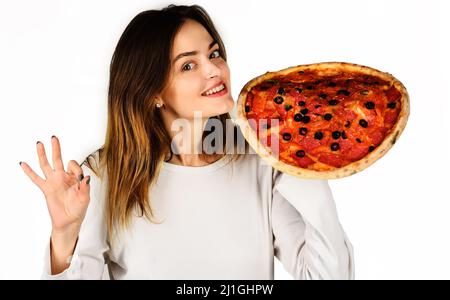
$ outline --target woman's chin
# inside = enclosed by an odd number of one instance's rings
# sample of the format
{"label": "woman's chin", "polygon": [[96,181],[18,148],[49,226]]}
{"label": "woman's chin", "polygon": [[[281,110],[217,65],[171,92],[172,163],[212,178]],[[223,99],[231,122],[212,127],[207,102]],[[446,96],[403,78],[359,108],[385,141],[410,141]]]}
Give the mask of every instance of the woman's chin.
{"label": "woman's chin", "polygon": [[220,101],[214,101],[214,106],[207,110],[213,113],[211,114],[215,116],[224,114],[229,113],[233,110],[235,104],[234,100],[230,97],[228,97],[224,99],[220,99]]}
{"label": "woman's chin", "polygon": [[231,97],[226,101],[227,109],[226,107],[226,112],[224,113],[229,113],[233,110],[235,103],[235,102]]}
{"label": "woman's chin", "polygon": [[220,114],[230,113],[233,109],[235,104],[234,100],[231,98],[230,98],[225,101],[224,100],[223,106],[223,110]]}

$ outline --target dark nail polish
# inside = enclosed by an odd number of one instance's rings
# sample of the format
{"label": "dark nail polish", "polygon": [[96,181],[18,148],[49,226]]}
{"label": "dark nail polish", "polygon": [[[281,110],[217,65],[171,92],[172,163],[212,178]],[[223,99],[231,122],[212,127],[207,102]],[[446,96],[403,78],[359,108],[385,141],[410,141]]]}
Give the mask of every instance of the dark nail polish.
{"label": "dark nail polish", "polygon": [[41,141],[37,141],[36,144],[39,144],[40,142]]}
{"label": "dark nail polish", "polygon": [[89,177],[86,182],[88,185],[90,182],[90,177]]}
{"label": "dark nail polish", "polygon": [[21,167],[22,162],[20,160],[19,164]]}
{"label": "dark nail polish", "polygon": [[53,135],[52,134],[52,138],[55,138],[57,136]]}
{"label": "dark nail polish", "polygon": [[79,178],[80,183],[82,181],[84,177],[83,174],[81,174],[80,173]]}

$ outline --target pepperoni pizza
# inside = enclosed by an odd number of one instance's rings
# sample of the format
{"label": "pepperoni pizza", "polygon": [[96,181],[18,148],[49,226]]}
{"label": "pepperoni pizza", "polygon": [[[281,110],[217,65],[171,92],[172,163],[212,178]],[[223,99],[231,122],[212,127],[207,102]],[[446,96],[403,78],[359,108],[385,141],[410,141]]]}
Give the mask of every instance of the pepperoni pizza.
{"label": "pepperoni pizza", "polygon": [[366,168],[386,153],[398,139],[406,124],[409,114],[409,96],[403,84],[391,75],[368,67],[354,64],[333,62],[297,66],[274,72],[268,72],[248,82],[240,92],[237,108],[237,121],[243,134],[254,150],[276,169],[297,176],[307,178],[339,178],[354,174]]}

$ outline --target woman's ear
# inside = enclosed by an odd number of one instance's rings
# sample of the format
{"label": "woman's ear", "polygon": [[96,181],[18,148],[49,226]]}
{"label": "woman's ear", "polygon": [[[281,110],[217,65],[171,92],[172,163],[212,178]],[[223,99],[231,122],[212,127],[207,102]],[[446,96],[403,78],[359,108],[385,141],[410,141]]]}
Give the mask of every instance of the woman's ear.
{"label": "woman's ear", "polygon": [[161,97],[161,96],[158,95],[154,97],[155,106],[158,108],[164,107],[164,103]]}

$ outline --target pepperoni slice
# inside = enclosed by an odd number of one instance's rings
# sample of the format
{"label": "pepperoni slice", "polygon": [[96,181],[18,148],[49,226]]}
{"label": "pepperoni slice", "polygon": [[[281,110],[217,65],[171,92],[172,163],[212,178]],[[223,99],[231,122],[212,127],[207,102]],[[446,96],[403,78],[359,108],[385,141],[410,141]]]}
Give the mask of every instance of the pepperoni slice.
{"label": "pepperoni slice", "polygon": [[368,139],[370,140],[372,145],[376,146],[380,144],[383,140],[386,135],[388,129],[385,127],[380,127],[382,128],[377,128],[368,134]]}
{"label": "pepperoni slice", "polygon": [[365,156],[368,152],[368,147],[365,145],[359,145],[355,144],[352,148],[351,147],[347,153],[346,153],[345,157],[351,161],[355,161],[359,160]]}
{"label": "pepperoni slice", "polygon": [[394,125],[396,121],[399,114],[399,111],[397,110],[386,110],[386,112],[384,116],[384,126],[388,127],[392,127],[393,123]]}
{"label": "pepperoni slice", "polygon": [[311,137],[307,137],[302,140],[299,145],[304,149],[309,152],[318,147],[322,145],[321,144],[319,140],[317,140],[310,136]]}
{"label": "pepperoni slice", "polygon": [[392,85],[389,89],[385,91],[386,96],[388,101],[391,102],[397,100],[401,98],[401,93],[396,89],[394,85]]}
{"label": "pepperoni slice", "polygon": [[297,163],[300,167],[305,168],[306,168],[311,165],[315,163],[316,162],[309,157],[308,156],[300,157],[297,156],[296,153],[292,153],[291,156]]}
{"label": "pepperoni slice", "polygon": [[318,160],[323,163],[327,164],[334,167],[341,167],[343,166],[345,162],[343,158],[340,155],[331,153],[320,153],[318,156]]}
{"label": "pepperoni slice", "polygon": [[340,151],[343,154],[345,154],[349,152],[352,148],[354,144],[354,143],[347,138],[348,139],[341,139],[343,138],[339,139]]}

